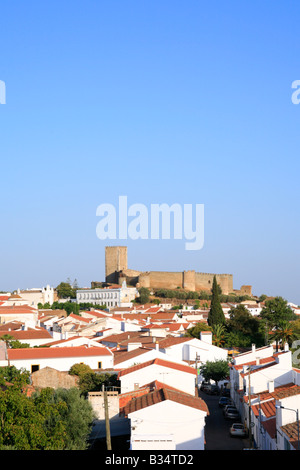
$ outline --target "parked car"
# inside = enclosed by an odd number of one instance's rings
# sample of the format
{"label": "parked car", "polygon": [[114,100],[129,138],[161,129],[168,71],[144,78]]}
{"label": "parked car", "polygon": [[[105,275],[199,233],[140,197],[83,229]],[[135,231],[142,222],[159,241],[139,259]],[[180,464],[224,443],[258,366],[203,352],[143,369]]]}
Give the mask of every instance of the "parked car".
{"label": "parked car", "polygon": [[230,402],[224,406],[223,410],[223,414],[225,415],[228,409],[228,408],[232,408],[236,409],[235,405],[231,402]]}
{"label": "parked car", "polygon": [[247,429],[245,427],[242,423],[233,423],[231,427],[230,428],[230,435],[233,437],[246,437],[248,433]]}
{"label": "parked car", "polygon": [[238,410],[234,407],[228,407],[225,414],[225,418],[228,419],[238,420],[239,419],[239,415]]}
{"label": "parked car", "polygon": [[208,388],[207,393],[213,395],[218,395],[220,392],[220,390],[218,386],[216,385],[212,385]]}
{"label": "parked car", "polygon": [[219,407],[224,407],[228,405],[231,405],[232,404],[232,400],[230,398],[223,396],[221,396],[219,400]]}
{"label": "parked car", "polygon": [[210,390],[211,384],[207,382],[206,382],[202,382],[200,389],[205,392],[208,392],[209,388]]}

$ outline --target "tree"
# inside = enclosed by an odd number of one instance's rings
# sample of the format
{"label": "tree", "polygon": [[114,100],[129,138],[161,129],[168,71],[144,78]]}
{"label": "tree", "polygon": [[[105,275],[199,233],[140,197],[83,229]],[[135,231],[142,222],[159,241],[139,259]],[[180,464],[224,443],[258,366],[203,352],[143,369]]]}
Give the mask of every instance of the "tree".
{"label": "tree", "polygon": [[64,449],[69,450],[85,450],[88,446],[88,437],[91,431],[92,423],[95,418],[93,409],[90,403],[80,392],[77,388],[74,387],[68,390],[61,388],[56,390],[53,395],[53,402],[58,405],[62,404],[63,405],[60,410],[60,420],[64,423],[66,432],[64,443]]}
{"label": "tree", "polygon": [[243,346],[249,346],[253,343],[258,346],[262,346],[265,342],[264,337],[264,333],[262,330],[262,326],[259,319],[257,317],[253,317],[247,308],[242,304],[241,304],[236,307],[231,309],[229,312],[230,319],[227,323],[227,328],[228,332],[227,339],[228,340],[230,334],[231,339],[234,337],[238,339],[238,344],[235,344],[236,347]]}
{"label": "tree", "polygon": [[28,371],[17,370],[14,366],[1,368],[0,369],[0,449],[25,450],[82,450],[88,447],[88,438],[94,417],[93,409],[89,403],[76,387],[69,390],[63,389],[55,390],[51,388],[42,389],[31,396],[27,396],[23,391],[25,386],[29,383],[29,375]]}
{"label": "tree", "polygon": [[75,364],[70,368],[69,373],[71,375],[78,375],[79,379],[78,387],[82,395],[86,396],[89,392],[94,391],[98,391],[102,389],[102,385],[109,387],[120,386],[116,374],[101,373],[99,374],[94,372],[88,365],[82,364]]}
{"label": "tree", "polygon": [[66,298],[75,298],[76,296],[76,292],[71,285],[70,282],[61,282],[56,288],[57,293],[59,298],[65,299]]}
{"label": "tree", "polygon": [[265,301],[265,306],[262,310],[260,314],[260,318],[267,324],[269,329],[277,328],[281,321],[291,321],[296,319],[297,317],[296,315],[287,303],[287,301],[281,297],[276,297],[276,298]]}
{"label": "tree", "polygon": [[211,380],[215,381],[217,385],[220,380],[223,380],[228,377],[229,373],[229,366],[227,361],[223,360],[217,360],[215,361],[208,361],[203,365],[200,368],[200,373],[204,378],[207,381]]}
{"label": "tree", "polygon": [[147,304],[149,301],[150,297],[150,293],[149,289],[145,288],[146,287],[141,287],[139,290],[139,296],[136,300],[141,304]]}
{"label": "tree", "polygon": [[278,345],[281,343],[283,347],[285,343],[288,343],[290,346],[292,342],[296,337],[294,330],[293,324],[291,322],[285,321],[280,321],[276,328],[273,331],[270,336],[270,339],[275,341],[276,343],[276,351],[278,351]]}
{"label": "tree", "polygon": [[193,327],[188,329],[185,334],[186,337],[193,337],[199,339],[201,331],[211,331],[211,327],[210,327],[204,322],[199,322]]}
{"label": "tree", "polygon": [[211,305],[210,310],[208,316],[208,324],[211,326],[218,324],[225,324],[226,322],[224,314],[219,298],[219,290],[216,278],[216,276],[214,276],[213,281],[212,292]]}
{"label": "tree", "polygon": [[218,347],[222,347],[224,345],[225,341],[225,326],[222,324],[218,324],[213,326],[213,344]]}

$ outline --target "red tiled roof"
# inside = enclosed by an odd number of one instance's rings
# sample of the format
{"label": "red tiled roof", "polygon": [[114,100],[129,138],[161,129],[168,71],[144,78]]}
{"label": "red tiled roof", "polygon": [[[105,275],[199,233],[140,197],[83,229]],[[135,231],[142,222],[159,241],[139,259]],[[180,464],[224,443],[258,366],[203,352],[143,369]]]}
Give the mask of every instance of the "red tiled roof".
{"label": "red tiled roof", "polygon": [[89,318],[82,317],[82,316],[71,313],[68,317],[69,319],[72,318],[75,320],[77,320],[81,322],[87,323],[91,323],[93,319]]}
{"label": "red tiled roof", "polygon": [[[278,363],[275,361],[272,362],[264,365],[259,364],[256,369],[251,369],[250,373],[252,374],[273,366],[277,365]],[[249,371],[244,372],[246,373],[240,373],[241,377],[244,377],[249,375]]]}
{"label": "red tiled roof", "polygon": [[151,406],[166,400],[170,400],[183,405],[197,409],[203,411],[209,415],[209,412],[206,404],[201,398],[190,395],[183,392],[179,392],[166,387],[154,391],[136,398],[136,399],[129,401],[125,407],[120,411],[126,416],[131,413],[137,411],[146,407]]}
{"label": "red tiled roof", "polygon": [[22,325],[24,325],[24,323],[19,321],[10,321],[12,322],[3,323],[5,324],[0,324],[0,331],[6,331],[17,330],[21,329]]}
{"label": "red tiled roof", "polygon": [[16,340],[20,340],[41,339],[52,339],[52,337],[50,333],[46,330],[42,328],[37,330],[33,329],[23,330],[6,330],[8,331],[1,330],[1,336],[6,335],[8,335],[12,337]]}
{"label": "red tiled roof", "polygon": [[73,346],[75,347],[61,347],[33,348],[9,349],[7,351],[9,361],[10,360],[23,360],[41,358],[39,359],[48,358],[80,357],[83,356],[89,357],[92,356],[107,356],[112,354],[107,348],[103,347]]}
{"label": "red tiled roof", "polygon": [[275,439],[276,435],[276,417],[269,419],[261,422],[262,425],[271,438],[271,439]]}
{"label": "red tiled roof", "polygon": [[[274,399],[278,400],[284,398],[300,394],[300,386],[297,385],[292,382],[287,384],[286,384],[275,387],[274,392],[270,392],[267,390],[254,394],[251,394],[252,398],[257,398],[259,397],[261,402],[267,400]],[[243,397],[246,404],[248,401],[248,394]]]}
{"label": "red tiled roof", "polygon": [[255,416],[259,416],[259,410],[261,410],[267,419],[268,418],[273,417],[276,415],[276,411],[275,406],[276,400],[269,400],[259,404],[253,405],[251,407],[255,415]]}
{"label": "red tiled roof", "polygon": [[296,449],[298,448],[298,425],[297,421],[290,423],[280,427],[280,429],[288,436],[290,444]]}
{"label": "red tiled roof", "polygon": [[[232,364],[232,367],[236,370],[244,369],[242,368],[245,366],[249,366],[256,365],[256,361],[249,361],[251,362],[247,362],[240,364]],[[260,365],[270,363],[270,362],[274,362],[274,356],[272,356],[265,358],[261,358],[259,364]]]}
{"label": "red tiled roof", "polygon": [[165,367],[174,369],[195,375],[197,375],[197,371],[193,368],[182,364],[176,363],[166,360],[158,358],[154,359],[141,364],[138,364],[134,366],[127,368],[119,372],[119,377],[129,374],[143,368],[153,365],[159,365]]}
{"label": "red tiled roof", "polygon": [[37,313],[37,310],[28,306],[0,306],[0,315],[2,315],[11,314],[9,315],[15,314],[19,315],[20,314],[28,314]]}

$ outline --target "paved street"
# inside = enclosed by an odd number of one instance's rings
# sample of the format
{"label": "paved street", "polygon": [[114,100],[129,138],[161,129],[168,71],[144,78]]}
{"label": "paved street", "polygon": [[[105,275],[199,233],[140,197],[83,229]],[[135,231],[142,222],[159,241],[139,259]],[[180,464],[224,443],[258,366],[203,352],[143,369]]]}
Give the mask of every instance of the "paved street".
{"label": "paved street", "polygon": [[199,395],[207,404],[210,414],[207,418],[205,430],[206,442],[205,450],[241,450],[248,447],[249,444],[248,439],[244,439],[236,437],[234,438],[230,436],[229,431],[232,422],[225,419],[223,415],[223,409],[219,407],[218,403],[219,399],[219,396],[209,395],[200,391]]}

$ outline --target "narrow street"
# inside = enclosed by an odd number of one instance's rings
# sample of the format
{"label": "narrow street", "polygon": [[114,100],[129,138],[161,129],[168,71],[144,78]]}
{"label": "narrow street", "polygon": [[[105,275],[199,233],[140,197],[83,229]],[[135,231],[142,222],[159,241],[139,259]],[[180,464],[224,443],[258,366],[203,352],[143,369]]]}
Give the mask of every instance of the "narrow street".
{"label": "narrow street", "polygon": [[206,403],[210,413],[206,420],[205,432],[206,440],[205,450],[241,450],[244,448],[248,448],[249,442],[247,438],[231,437],[229,431],[232,422],[225,419],[223,415],[223,409],[219,407],[219,396],[205,394],[205,392],[199,391],[199,395]]}

